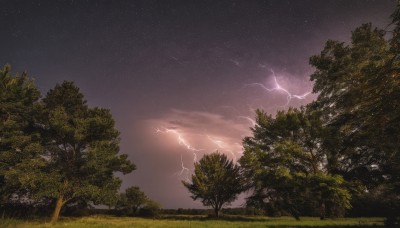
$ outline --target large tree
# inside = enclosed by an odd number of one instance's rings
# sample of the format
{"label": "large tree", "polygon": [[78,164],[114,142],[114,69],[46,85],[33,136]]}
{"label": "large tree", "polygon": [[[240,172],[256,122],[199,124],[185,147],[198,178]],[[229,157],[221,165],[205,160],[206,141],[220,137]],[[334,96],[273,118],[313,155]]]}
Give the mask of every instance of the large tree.
{"label": "large tree", "polygon": [[263,207],[273,213],[282,212],[291,214],[297,218],[306,211],[309,213],[315,211],[323,218],[327,215],[335,216],[342,215],[345,208],[349,207],[350,194],[346,187],[346,183],[341,176],[330,174],[328,167],[328,161],[326,151],[321,148],[321,140],[324,133],[319,113],[304,108],[298,109],[289,108],[289,111],[280,111],[276,114],[275,118],[262,111],[257,111],[256,127],[252,128],[253,136],[244,138],[244,153],[239,161],[249,182],[247,186],[251,193],[247,200],[248,205]]}
{"label": "large tree", "polygon": [[204,155],[199,161],[195,163],[195,169],[191,182],[183,181],[182,182],[192,195],[191,197],[195,200],[200,199],[205,206],[210,206],[214,209],[216,217],[219,217],[219,212],[222,207],[234,201],[237,197],[244,189],[244,183],[239,166],[233,163],[233,161],[228,159],[226,155],[217,152]]}
{"label": "large tree", "polygon": [[389,29],[393,29],[391,33],[381,29],[373,28],[371,24],[365,24],[358,28],[352,33],[351,44],[335,41],[328,41],[320,54],[310,58],[310,63],[317,69],[311,78],[314,82],[314,92],[319,93],[318,100],[312,104],[323,112],[327,128],[332,129],[337,140],[333,148],[330,142],[321,144],[327,149],[331,148],[333,154],[332,159],[337,164],[336,171],[341,174],[347,179],[356,179],[362,181],[369,189],[385,184],[387,189],[385,198],[390,198],[392,203],[397,203],[394,210],[398,214],[400,203],[400,180],[399,176],[400,164],[400,51],[400,12],[398,7],[392,16],[393,22]]}
{"label": "large tree", "polygon": [[26,193],[13,178],[8,178],[8,173],[18,164],[25,160],[36,158],[41,150],[40,139],[37,123],[38,111],[38,105],[40,94],[33,81],[27,77],[26,72],[19,75],[11,75],[10,71],[11,67],[7,65],[2,69],[0,69],[0,201],[3,205],[9,200],[11,196],[16,196],[17,193],[21,194]]}
{"label": "large tree", "polygon": [[89,108],[78,88],[71,81],[56,85],[54,89],[51,89],[43,100],[43,111],[40,119],[42,130],[43,144],[44,148],[40,157],[34,160],[28,160],[19,164],[9,173],[9,177],[18,180],[25,187],[31,190],[33,198],[45,198],[55,199],[55,206],[51,222],[57,222],[61,209],[65,204],[79,201],[90,202],[96,204],[113,204],[117,199],[117,191],[122,183],[119,178],[114,176],[115,172],[129,173],[136,168],[128,159],[126,154],[119,155],[119,133],[115,127],[115,123],[109,110],[96,107]]}

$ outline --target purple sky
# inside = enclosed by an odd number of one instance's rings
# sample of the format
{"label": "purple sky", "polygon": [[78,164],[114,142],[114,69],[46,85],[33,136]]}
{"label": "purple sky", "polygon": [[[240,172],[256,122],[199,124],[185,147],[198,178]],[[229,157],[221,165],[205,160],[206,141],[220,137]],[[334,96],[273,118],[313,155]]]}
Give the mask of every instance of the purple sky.
{"label": "purple sky", "polygon": [[[255,109],[261,108],[273,115],[277,110],[306,104],[315,98],[316,94],[307,94],[313,88],[308,76],[313,70],[308,64],[309,57],[320,52],[328,39],[348,41],[352,30],[363,23],[372,22],[374,26],[384,27],[390,23],[389,17],[396,4],[396,0],[323,0],[208,1],[152,1],[103,1],[55,1],[1,0],[0,15],[1,37],[0,65],[11,64],[14,72],[26,70],[36,81],[43,94],[56,84],[66,80],[73,80],[80,87],[90,105],[110,108],[121,132],[121,152],[128,154],[139,169],[124,177],[123,188],[137,184],[152,198],[159,202],[166,208],[200,208],[202,203],[193,201],[181,183],[192,172],[193,162],[204,154],[217,150],[235,160],[241,156],[241,139],[250,134]],[[234,205],[240,205],[243,201],[239,200]]]}

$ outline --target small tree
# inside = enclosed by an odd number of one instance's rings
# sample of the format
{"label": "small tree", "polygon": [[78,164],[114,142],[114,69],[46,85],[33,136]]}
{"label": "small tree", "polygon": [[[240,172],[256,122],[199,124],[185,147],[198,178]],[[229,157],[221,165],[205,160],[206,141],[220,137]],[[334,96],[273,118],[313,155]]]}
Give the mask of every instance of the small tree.
{"label": "small tree", "polygon": [[116,206],[116,209],[122,212],[122,214],[127,215],[133,215],[137,214],[139,209],[144,207],[150,200],[140,188],[136,186],[133,186],[126,189],[125,192],[120,194],[118,202]]}
{"label": "small tree", "polygon": [[192,195],[193,200],[201,199],[204,206],[210,206],[214,209],[216,217],[219,217],[219,212],[222,207],[234,201],[237,197],[244,189],[244,182],[238,165],[234,164],[232,160],[228,160],[226,155],[216,152],[208,155],[204,155],[200,161],[195,163],[195,173],[192,177],[192,182],[182,181],[183,185],[189,190]]}
{"label": "small tree", "polygon": [[148,199],[144,205],[140,208],[138,213],[139,213],[140,216],[151,217],[155,217],[159,215],[162,207],[161,206],[159,203],[150,199]]}

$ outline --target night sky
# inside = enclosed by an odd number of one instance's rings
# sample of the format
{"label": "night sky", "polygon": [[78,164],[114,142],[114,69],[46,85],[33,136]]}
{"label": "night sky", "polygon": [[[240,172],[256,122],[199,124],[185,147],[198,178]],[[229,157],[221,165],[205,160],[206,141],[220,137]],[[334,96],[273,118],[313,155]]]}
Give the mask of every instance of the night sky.
{"label": "night sky", "polygon": [[[235,160],[242,155],[241,139],[249,135],[254,119],[254,109],[261,108],[272,114],[287,107],[304,105],[316,98],[316,94],[310,94],[312,87],[309,77],[313,70],[308,64],[309,57],[320,52],[328,39],[349,41],[351,31],[363,23],[371,22],[376,26],[384,28],[390,23],[389,17],[396,5],[396,0],[294,0],[244,1],[164,1],[85,1],[81,0],[57,1],[0,0],[0,65],[11,64],[14,72],[26,71],[34,78],[43,95],[57,83],[70,79],[78,85],[90,105],[110,108],[121,134],[121,153],[126,153],[139,169],[123,177],[122,189],[132,185],[138,185],[153,199],[161,203],[164,208],[201,208],[201,202],[194,202],[180,181],[189,177],[195,159],[217,150]],[[234,205],[241,205],[244,200],[239,200]]]}

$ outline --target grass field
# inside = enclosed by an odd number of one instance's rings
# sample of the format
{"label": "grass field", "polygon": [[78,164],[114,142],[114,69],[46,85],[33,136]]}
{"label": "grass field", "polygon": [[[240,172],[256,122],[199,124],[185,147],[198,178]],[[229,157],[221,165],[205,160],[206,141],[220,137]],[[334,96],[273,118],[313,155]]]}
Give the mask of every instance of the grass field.
{"label": "grass field", "polygon": [[171,228],[180,227],[184,228],[197,227],[213,227],[218,228],[245,227],[304,227],[382,227],[384,218],[355,218],[335,219],[319,220],[319,218],[313,218],[307,217],[303,218],[299,221],[289,217],[274,218],[257,216],[257,217],[240,216],[230,217],[225,217],[219,220],[211,219],[201,216],[166,216],[166,215],[157,219],[145,218],[118,217],[108,216],[93,216],[78,218],[62,218],[57,225],[53,226],[47,221],[43,220],[30,220],[28,221],[12,219],[0,219],[0,227],[20,227],[24,228],[37,227],[75,227],[79,228],[94,227],[98,228],[115,227],[146,227],[153,228],[162,227]]}

